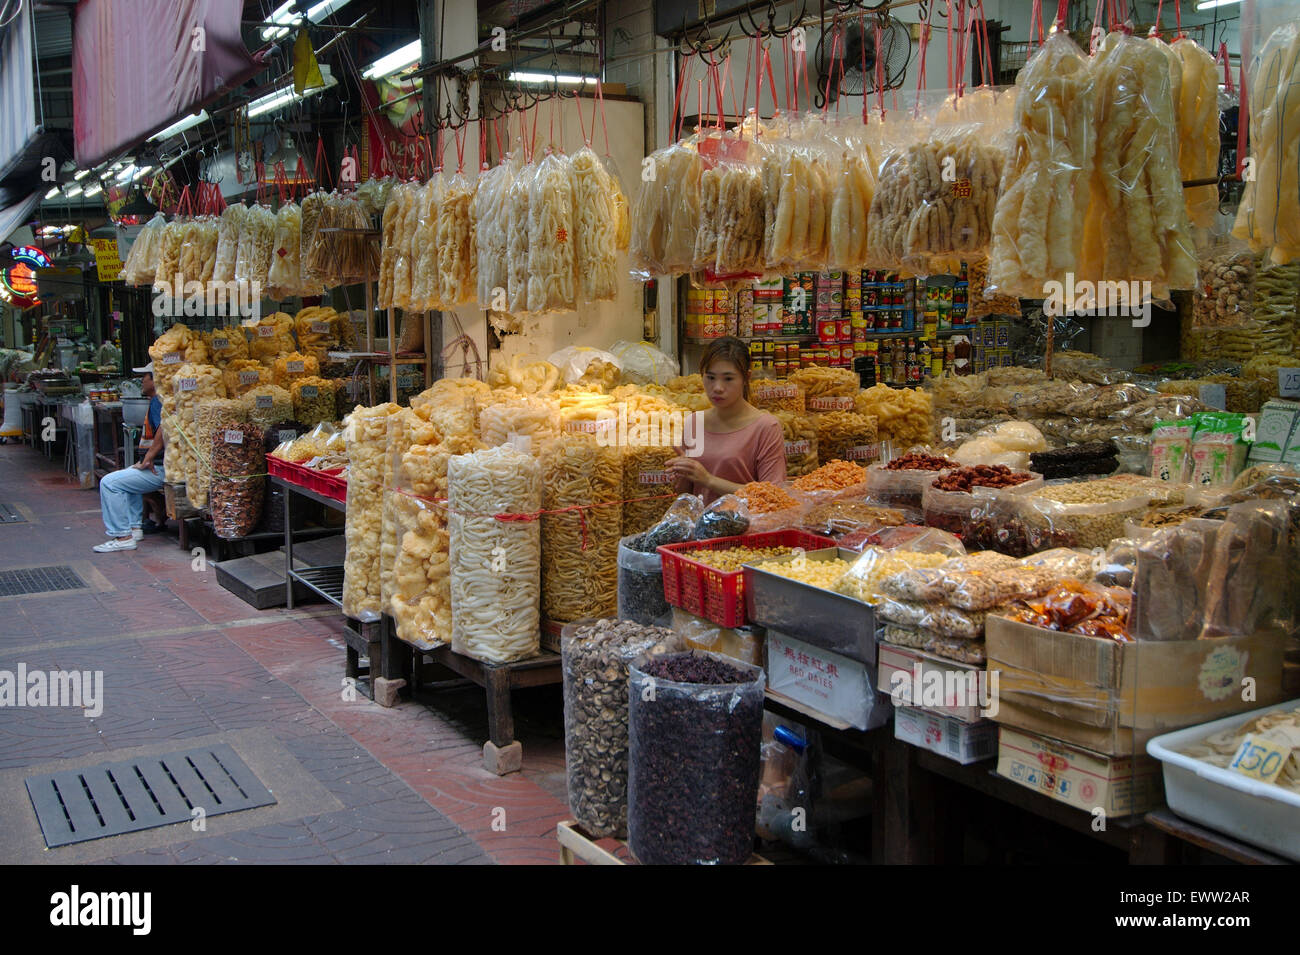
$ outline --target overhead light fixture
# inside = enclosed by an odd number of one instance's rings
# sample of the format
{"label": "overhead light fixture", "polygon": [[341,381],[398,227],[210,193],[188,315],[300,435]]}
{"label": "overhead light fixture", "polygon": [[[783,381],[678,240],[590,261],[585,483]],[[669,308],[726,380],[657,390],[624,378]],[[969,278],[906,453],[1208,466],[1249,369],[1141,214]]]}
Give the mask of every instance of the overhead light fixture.
{"label": "overhead light fixture", "polygon": [[164,140],[196,126],[208,119],[209,115],[206,110],[200,110],[198,114],[184,117],[172,125],[149,137],[148,141],[159,141]]}
{"label": "overhead light fixture", "polygon": [[[296,12],[297,3],[291,0],[278,7],[263,24],[261,35],[263,41],[276,41],[288,35],[295,24],[301,22],[302,16]],[[351,0],[324,0],[309,7],[306,18],[312,24],[320,22],[347,4]]]}
{"label": "overhead light fixture", "polygon": [[328,66],[322,64],[320,68],[325,85],[321,87],[316,87],[305,90],[301,95],[296,93],[292,87],[291,78],[288,86],[250,102],[247,115],[250,119],[257,116],[283,107],[297,101],[305,99],[337,84],[336,80],[332,78]]}
{"label": "overhead light fixture", "polygon": [[147,165],[136,170],[132,177],[132,182],[137,181],[154,169],[154,165]]}
{"label": "overhead light fixture", "polygon": [[421,42],[417,39],[375,61],[362,72],[363,79],[374,79],[388,76],[419,62],[421,54]]}
{"label": "overhead light fixture", "polygon": [[81,170],[74,175],[74,180],[79,181],[89,175],[89,170]]}
{"label": "overhead light fixture", "polygon": [[102,186],[97,183],[84,191],[84,195],[86,198],[90,198],[101,193],[102,191]]}
{"label": "overhead light fixture", "polygon": [[78,186],[72,186],[64,192],[65,198],[69,199],[74,198],[82,194],[82,189]]}
{"label": "overhead light fixture", "polygon": [[44,198],[48,200],[52,199],[60,193],[60,187],[56,186],[45,194]]}
{"label": "overhead light fixture", "polygon": [[593,85],[598,82],[595,76],[588,76],[564,74],[551,74],[527,72],[512,72],[507,77],[507,81],[511,82],[536,84],[540,83],[570,85]]}
{"label": "overhead light fixture", "polygon": [[133,164],[120,171],[115,178],[117,182],[125,182],[131,179],[136,171],[136,167]]}
{"label": "overhead light fixture", "polygon": [[1196,11],[1207,10],[1223,6],[1239,3],[1242,0],[1202,0],[1196,4]]}

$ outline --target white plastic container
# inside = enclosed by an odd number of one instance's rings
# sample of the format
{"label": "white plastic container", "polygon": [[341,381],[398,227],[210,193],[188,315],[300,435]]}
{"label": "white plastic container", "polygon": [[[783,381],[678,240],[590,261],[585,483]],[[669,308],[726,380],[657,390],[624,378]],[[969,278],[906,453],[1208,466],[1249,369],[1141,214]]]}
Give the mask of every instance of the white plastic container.
{"label": "white plastic container", "polygon": [[1175,751],[1200,742],[1209,736],[1225,729],[1235,729],[1268,712],[1300,706],[1300,699],[1236,715],[1161,735],[1147,743],[1148,753],[1162,762],[1167,804],[1172,811],[1182,817],[1296,861],[1300,861],[1300,795],[1271,784],[1262,783],[1230,770],[1218,767]]}

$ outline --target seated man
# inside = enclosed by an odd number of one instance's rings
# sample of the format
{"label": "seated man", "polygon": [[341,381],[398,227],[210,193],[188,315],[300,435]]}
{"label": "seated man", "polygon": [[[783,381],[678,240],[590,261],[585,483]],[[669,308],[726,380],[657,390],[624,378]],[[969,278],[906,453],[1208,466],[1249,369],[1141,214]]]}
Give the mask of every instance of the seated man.
{"label": "seated man", "polygon": [[159,491],[163,488],[163,457],[165,442],[160,425],[161,401],[154,390],[153,365],[151,361],[146,367],[132,369],[143,375],[142,395],[151,399],[146,418],[145,437],[152,436],[152,441],[142,460],[131,467],[108,474],[100,482],[101,510],[109,540],[92,548],[96,553],[104,553],[136,549],[136,541],[143,537],[143,495]]}

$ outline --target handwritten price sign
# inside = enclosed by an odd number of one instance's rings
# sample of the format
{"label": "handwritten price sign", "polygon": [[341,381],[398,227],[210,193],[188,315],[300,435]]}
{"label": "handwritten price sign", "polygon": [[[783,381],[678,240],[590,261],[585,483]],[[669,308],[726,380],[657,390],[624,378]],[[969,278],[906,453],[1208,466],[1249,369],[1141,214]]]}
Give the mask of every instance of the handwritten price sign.
{"label": "handwritten price sign", "polygon": [[1229,768],[1253,779],[1267,783],[1275,783],[1290,755],[1292,748],[1252,734],[1245,738],[1230,763]]}

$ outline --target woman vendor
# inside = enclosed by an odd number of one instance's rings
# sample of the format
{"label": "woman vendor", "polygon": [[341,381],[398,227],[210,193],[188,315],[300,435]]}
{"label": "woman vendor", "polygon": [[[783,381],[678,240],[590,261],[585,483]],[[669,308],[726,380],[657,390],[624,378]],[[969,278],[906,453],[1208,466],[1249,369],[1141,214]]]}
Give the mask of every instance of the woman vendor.
{"label": "woman vendor", "polygon": [[706,349],[699,364],[705,394],[712,406],[709,410],[692,413],[685,422],[682,454],[668,462],[679,493],[688,492],[700,495],[707,504],[749,482],[760,481],[779,483],[787,478],[783,430],[779,419],[749,404],[750,358],[746,345],[734,336],[714,340]]}

